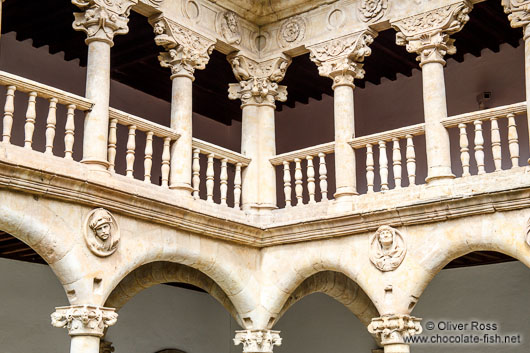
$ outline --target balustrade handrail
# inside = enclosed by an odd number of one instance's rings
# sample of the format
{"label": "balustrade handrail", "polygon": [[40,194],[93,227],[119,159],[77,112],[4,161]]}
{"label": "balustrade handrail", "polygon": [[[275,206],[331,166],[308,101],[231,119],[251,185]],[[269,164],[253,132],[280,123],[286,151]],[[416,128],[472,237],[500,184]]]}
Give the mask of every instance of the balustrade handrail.
{"label": "balustrade handrail", "polygon": [[284,161],[289,162],[293,161],[298,158],[300,159],[304,159],[308,156],[316,156],[320,153],[329,154],[334,152],[335,141],[322,144],[318,145],[277,155],[269,160],[274,166],[282,165]]}
{"label": "balustrade handrail", "polygon": [[352,139],[349,143],[354,149],[358,149],[365,148],[367,144],[377,145],[379,141],[383,141],[387,142],[391,141],[395,138],[402,138],[408,135],[416,136],[421,135],[425,133],[425,124],[423,123],[414,125],[408,126],[392,130],[359,137]]}
{"label": "balustrade handrail", "polygon": [[59,104],[68,105],[75,105],[77,110],[86,111],[90,111],[95,104],[88,99],[50,86],[12,74],[0,70],[0,85],[7,86],[15,86],[17,90],[26,93],[36,92],[39,97],[47,99],[56,98]]}
{"label": "balustrade handrail", "polygon": [[482,110],[461,114],[446,118],[441,121],[443,125],[447,128],[457,127],[460,124],[464,124],[471,123],[478,120],[488,120],[486,119],[505,117],[509,114],[519,115],[526,113],[527,109],[526,101],[518,103]]}
{"label": "balustrade handrail", "polygon": [[219,146],[213,144],[193,137],[192,145],[194,149],[199,149],[202,154],[214,154],[215,158],[220,159],[227,159],[227,163],[234,164],[241,163],[241,165],[245,167],[249,165],[252,160],[241,154]]}
{"label": "balustrade handrail", "polygon": [[150,121],[125,112],[119,110],[114,108],[109,108],[109,119],[116,119],[118,124],[126,126],[134,125],[139,130],[146,132],[153,132],[154,135],[163,138],[169,137],[169,138],[174,141],[179,139],[180,135],[170,128]]}

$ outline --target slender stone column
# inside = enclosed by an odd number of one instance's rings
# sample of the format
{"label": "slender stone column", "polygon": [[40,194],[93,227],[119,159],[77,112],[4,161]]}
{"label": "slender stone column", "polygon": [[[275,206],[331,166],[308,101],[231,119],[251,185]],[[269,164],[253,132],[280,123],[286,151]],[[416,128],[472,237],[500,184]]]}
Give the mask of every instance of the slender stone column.
{"label": "slender stone column", "polygon": [[192,91],[195,69],[204,69],[209,60],[209,56],[213,50],[215,42],[169,20],[159,16],[149,20],[154,26],[156,44],[164,47],[166,51],[159,54],[160,65],[171,69],[172,89],[171,114],[171,126],[181,137],[171,145],[170,173],[169,187],[173,189],[182,197],[191,197],[192,155]]}
{"label": "slender stone column", "polygon": [[365,57],[371,54],[369,46],[378,33],[371,31],[363,31],[345,37],[324,42],[309,47],[311,60],[317,64],[321,76],[329,77],[333,80],[334,98],[335,159],[336,187],[335,199],[337,203],[343,205],[342,210],[351,210],[353,206],[352,197],[357,194],[356,183],[355,153],[348,142],[355,136],[354,121],[354,101],[353,92],[355,87],[354,80],[364,78],[363,62]]}
{"label": "slender stone column", "polygon": [[242,99],[242,154],[250,158],[251,162],[243,172],[242,197],[242,206],[245,210],[250,209],[258,213],[269,211],[277,207],[276,192],[276,178],[275,169],[269,160],[276,155],[275,128],[275,100],[285,101],[287,97],[286,87],[277,84],[283,79],[291,58],[281,57],[268,60],[260,63],[236,53],[228,56],[228,60],[231,64],[234,73],[239,83],[229,85],[229,99]]}
{"label": "slender stone column", "polygon": [[273,346],[280,346],[282,342],[280,335],[280,331],[266,330],[241,330],[236,332],[234,340],[235,345],[243,344],[243,353],[273,353]]}
{"label": "slender stone column", "polygon": [[110,73],[110,49],[113,45],[113,37],[118,34],[126,34],[128,30],[128,17],[132,6],[136,4],[139,0],[112,0],[103,2],[94,0],[72,0],[73,3],[85,12],[74,13],[75,19],[72,26],[76,30],[86,32],[87,36],[86,42],[88,47],[86,91],[86,97],[94,102],[93,110],[85,117],[83,148],[83,158],[82,163],[88,164],[93,170],[106,172],[109,165],[107,159],[107,151],[109,123]]}
{"label": "slender stone column", "polygon": [[107,308],[98,306],[86,305],[73,305],[71,306],[57,307],[55,312],[51,316],[51,322],[54,327],[67,328],[71,339],[71,344],[70,353],[99,353],[100,349],[100,340],[103,335],[106,328],[115,324],[117,320],[118,315],[113,308]]}
{"label": "slender stone column", "polygon": [[427,184],[454,178],[451,168],[450,143],[448,133],[441,121],[447,117],[447,110],[445,86],[443,68],[446,63],[444,59],[445,54],[453,54],[457,51],[453,40],[448,36],[459,31],[469,19],[468,14],[473,6],[467,1],[463,1],[395,22],[391,24],[397,31],[397,44],[406,46],[407,51],[417,53],[422,70],[423,84],[423,96],[428,172],[426,180]]}
{"label": "slender stone column", "polygon": [[368,331],[379,339],[384,348],[384,353],[410,353],[409,345],[405,343],[404,338],[413,336],[422,332],[422,328],[420,324],[421,319],[406,315],[389,315],[376,318],[374,318],[368,327]]}

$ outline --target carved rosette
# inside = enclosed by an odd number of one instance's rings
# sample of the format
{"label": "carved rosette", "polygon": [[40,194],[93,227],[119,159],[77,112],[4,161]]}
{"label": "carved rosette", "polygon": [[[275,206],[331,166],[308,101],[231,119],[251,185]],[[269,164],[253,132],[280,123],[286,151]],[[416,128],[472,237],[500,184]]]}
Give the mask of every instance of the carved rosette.
{"label": "carved rosette", "polygon": [[355,34],[321,43],[307,47],[310,51],[310,59],[318,65],[319,75],[331,78],[333,81],[333,88],[345,85],[354,87],[354,79],[361,79],[364,77],[363,60],[372,53],[369,46],[377,35],[375,31],[367,30]]}
{"label": "carved rosette", "polygon": [[280,29],[278,38],[281,45],[285,47],[285,46],[289,46],[299,42],[303,40],[305,36],[306,28],[305,20],[301,17],[292,17],[283,22]]}
{"label": "carved rosette", "polygon": [[104,334],[104,330],[110,326],[114,325],[117,321],[118,314],[116,313],[114,308],[110,308],[90,305],[73,305],[71,306],[57,307],[55,312],[51,314],[51,323],[54,327],[63,328],[67,328],[70,336],[95,336],[102,337]]}
{"label": "carved rosette", "polygon": [[404,344],[404,337],[409,337],[422,333],[421,319],[407,315],[388,315],[381,317],[372,319],[372,320],[368,327],[368,331],[379,339],[383,345],[398,344]]}
{"label": "carved rosette", "polygon": [[464,1],[400,20],[392,23],[392,25],[398,32],[396,36],[396,44],[405,46],[408,52],[418,54],[417,60],[420,61],[420,67],[427,63],[436,62],[445,65],[444,55],[457,53],[454,44],[454,40],[450,38],[450,35],[461,30],[465,24],[470,19],[468,15],[473,6],[468,1]]}
{"label": "carved rosette", "polygon": [[370,22],[370,21],[374,22],[380,20],[384,15],[388,7],[388,0],[362,0],[359,4],[359,12],[361,19],[365,22]]}
{"label": "carved rosette", "polygon": [[244,56],[235,54],[231,54],[227,58],[231,65],[235,76],[239,82],[235,84],[229,84],[229,100],[241,99],[242,103],[242,107],[248,105],[267,105],[275,107],[275,100],[284,102],[287,98],[287,91],[286,86],[277,85],[284,77],[291,60],[286,57],[280,57],[261,62],[257,62]]}
{"label": "carved rosette", "polygon": [[72,0],[72,3],[85,12],[74,13],[75,19],[73,23],[73,28],[78,31],[84,31],[87,35],[86,44],[95,41],[102,41],[107,43],[112,46],[114,36],[128,33],[128,17],[132,6],[137,4],[139,0]]}
{"label": "carved rosette", "polygon": [[530,22],[530,0],[502,0],[502,4],[504,8],[505,13],[509,14],[509,19],[512,27],[517,28],[524,27],[524,39],[527,40],[530,36],[530,28],[528,25]]}
{"label": "carved rosette", "polygon": [[273,353],[273,346],[280,346],[282,341],[280,334],[279,336],[280,331],[266,330],[241,330],[236,332],[234,340],[233,339],[235,345],[243,344],[243,353]]}
{"label": "carved rosette", "polygon": [[171,68],[171,78],[182,76],[188,77],[194,79],[194,71],[197,69],[204,69],[209,60],[209,56],[214,49],[215,41],[207,38],[165,18],[159,17],[152,21],[155,35],[155,43],[165,48],[167,52],[161,52],[158,58],[162,67]]}

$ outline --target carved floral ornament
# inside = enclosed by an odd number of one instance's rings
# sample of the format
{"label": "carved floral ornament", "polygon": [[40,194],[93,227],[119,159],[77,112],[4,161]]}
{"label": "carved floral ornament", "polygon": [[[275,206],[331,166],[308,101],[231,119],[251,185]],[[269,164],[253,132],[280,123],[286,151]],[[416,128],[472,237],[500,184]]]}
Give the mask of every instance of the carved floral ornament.
{"label": "carved floral ornament", "polygon": [[128,33],[128,17],[132,6],[137,4],[139,0],[73,0],[71,2],[85,12],[74,13],[75,19],[73,23],[73,29],[80,31],[84,31],[87,35],[87,44],[93,41],[103,41],[113,45],[113,39],[115,35],[124,34]]}
{"label": "carved floral ornament", "polygon": [[370,248],[370,259],[376,268],[384,272],[393,271],[399,267],[405,257],[407,250],[404,238],[401,232],[389,226],[382,226],[369,238]]}
{"label": "carved floral ornament", "polygon": [[116,220],[110,212],[102,208],[98,208],[90,212],[86,218],[84,229],[84,235],[86,243],[91,252],[100,257],[106,257],[112,255],[117,249],[120,238],[120,232]]}
{"label": "carved floral ornament", "polygon": [[280,29],[279,34],[280,43],[284,46],[290,45],[301,41],[305,38],[306,26],[304,19],[301,17],[292,17],[283,22]]}
{"label": "carved floral ornament", "polygon": [[365,22],[373,21],[377,21],[381,19],[384,15],[388,7],[388,0],[362,0],[359,4],[359,12],[361,19]]}
{"label": "carved floral ornament", "polygon": [[280,331],[264,330],[243,330],[237,331],[234,340],[233,339],[235,345],[243,344],[243,353],[273,353],[273,346],[280,346],[282,342],[280,335],[279,336]]}
{"label": "carved floral ornament", "polygon": [[379,339],[383,345],[404,343],[404,337],[410,337],[417,334],[421,334],[422,328],[420,323],[421,319],[406,315],[389,315],[378,318],[374,318],[368,327],[368,331]]}
{"label": "carved floral ornament", "polygon": [[57,307],[55,312],[51,314],[51,323],[54,327],[63,328],[67,328],[70,336],[86,335],[102,337],[106,328],[113,325],[117,322],[118,315],[113,308],[109,308],[89,305],[71,305],[73,306]]}

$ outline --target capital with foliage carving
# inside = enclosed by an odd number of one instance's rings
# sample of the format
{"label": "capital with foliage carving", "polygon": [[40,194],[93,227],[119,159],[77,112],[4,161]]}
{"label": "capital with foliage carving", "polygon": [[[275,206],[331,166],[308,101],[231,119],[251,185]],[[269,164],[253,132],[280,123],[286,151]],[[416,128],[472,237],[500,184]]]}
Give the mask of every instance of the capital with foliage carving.
{"label": "capital with foliage carving", "polygon": [[527,25],[530,23],[530,0],[502,0],[502,4],[504,8],[505,13],[509,14],[509,19],[512,27],[517,28],[524,27],[524,40],[528,39],[530,36],[530,26]]}
{"label": "capital with foliage carving", "polygon": [[132,6],[137,4],[139,0],[72,0],[72,3],[85,12],[74,13],[75,19],[73,23],[73,28],[78,31],[84,31],[87,35],[86,43],[88,44],[93,41],[102,41],[107,43],[112,46],[114,36],[128,33],[128,17]]}
{"label": "capital with foliage carving", "polygon": [[371,50],[369,46],[377,35],[377,32],[370,30],[360,32],[314,45],[308,47],[310,54],[310,58],[318,67],[319,75],[331,78],[333,81],[333,88],[344,85],[354,87],[354,79],[363,79],[365,73],[363,66],[364,58],[371,54]]}
{"label": "capital with foliage carving", "polygon": [[368,331],[379,339],[383,345],[396,344],[404,344],[404,337],[410,337],[417,334],[421,334],[422,328],[420,324],[421,319],[407,315],[388,315],[372,319],[372,320],[368,327]]}
{"label": "capital with foliage carving", "polygon": [[204,69],[209,60],[209,56],[214,49],[215,41],[199,34],[168,19],[160,16],[150,20],[153,26],[155,35],[155,43],[160,46],[164,47],[165,52],[161,52],[158,58],[162,67],[171,68],[171,78],[182,76],[188,77],[194,80],[194,71],[197,69]]}
{"label": "capital with foliage carving", "polygon": [[402,19],[391,24],[398,32],[396,36],[396,44],[405,46],[408,52],[418,54],[417,60],[420,61],[420,66],[433,62],[445,64],[444,55],[457,53],[454,44],[454,39],[450,39],[450,35],[460,31],[469,19],[468,15],[472,8],[471,2],[463,1],[457,3],[436,9],[428,12]]}
{"label": "capital with foliage carving", "polygon": [[104,330],[110,326],[114,325],[117,321],[118,314],[116,313],[114,308],[110,308],[88,305],[73,305],[71,306],[57,307],[55,312],[51,314],[51,323],[54,327],[63,328],[67,328],[70,336],[95,336],[102,337],[104,334]]}
{"label": "capital with foliage carving", "polygon": [[280,335],[279,336],[280,331],[266,330],[241,330],[236,332],[234,340],[233,339],[235,345],[243,344],[243,353],[273,353],[273,346],[280,346],[282,342]]}
{"label": "capital with foliage carving", "polygon": [[236,53],[228,55],[227,58],[231,65],[234,74],[239,83],[233,84],[229,84],[229,100],[241,99],[242,103],[242,107],[246,105],[267,105],[275,107],[275,101],[286,101],[287,97],[287,87],[278,84],[284,77],[287,69],[291,62],[291,59],[285,56],[275,58],[260,62],[255,61],[245,56]]}

